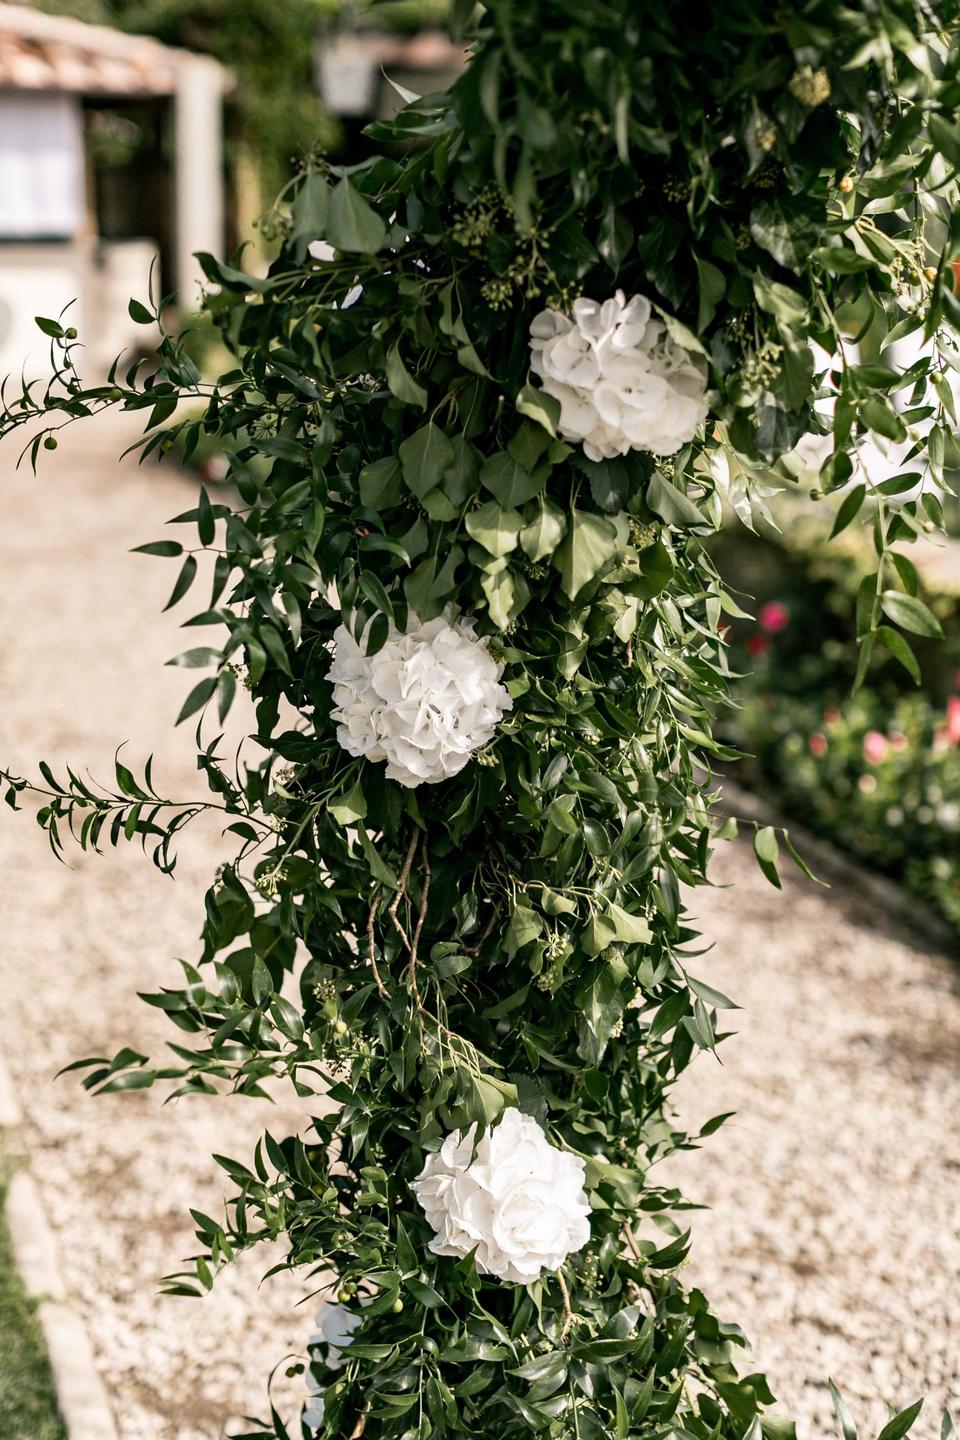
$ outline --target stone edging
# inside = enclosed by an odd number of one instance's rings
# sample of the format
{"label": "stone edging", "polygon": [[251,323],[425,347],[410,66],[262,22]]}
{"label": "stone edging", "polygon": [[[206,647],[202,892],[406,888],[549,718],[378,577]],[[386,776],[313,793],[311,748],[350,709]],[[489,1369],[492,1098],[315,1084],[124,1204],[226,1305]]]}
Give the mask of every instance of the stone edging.
{"label": "stone edging", "polygon": [[[106,1391],[97,1370],[89,1337],[82,1319],[70,1304],[58,1263],[56,1243],[45,1214],[39,1190],[27,1166],[15,1170],[7,1190],[6,1217],[15,1263],[29,1297],[36,1302],[36,1313],[45,1342],[61,1417],[69,1440],[118,1440],[118,1433]],[[0,1055],[0,1129],[8,1133],[22,1128],[23,1116],[6,1062]]]}

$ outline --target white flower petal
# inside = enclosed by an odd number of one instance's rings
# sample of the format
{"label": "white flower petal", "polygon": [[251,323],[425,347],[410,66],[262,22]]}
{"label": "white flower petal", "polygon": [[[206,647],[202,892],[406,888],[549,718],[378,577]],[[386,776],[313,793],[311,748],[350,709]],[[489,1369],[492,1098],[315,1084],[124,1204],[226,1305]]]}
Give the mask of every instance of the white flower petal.
{"label": "white flower petal", "polygon": [[369,658],[343,625],[334,634],[336,654],[326,677],[333,683],[333,710],[339,744],[349,753],[373,761],[386,761],[386,776],[409,788],[450,778],[462,770],[475,750],[489,742],[502,716],[512,708],[512,697],[500,682],[503,667],[492,659],[484,639],[476,637],[474,620],[466,616],[453,623],[444,615],[423,624],[411,613],[406,633],[391,627],[385,645]]}
{"label": "white flower petal", "polygon": [[689,442],[706,419],[706,368],[700,359],[673,342],[645,296],[633,296],[628,302],[623,291],[601,302],[584,297],[574,301],[571,318],[552,310],[541,311],[530,324],[531,371],[543,380],[542,388],[560,402],[559,435],[583,445],[585,455],[592,460],[610,459],[634,449],[670,455]]}
{"label": "white flower petal", "polygon": [[511,1283],[531,1283],[545,1269],[559,1269],[568,1255],[580,1249],[590,1240],[589,1203],[583,1188],[585,1162],[551,1145],[537,1121],[513,1108],[505,1110],[498,1126],[490,1131],[474,1146],[475,1124],[465,1135],[454,1131],[435,1154],[430,1155],[412,1189],[436,1234],[429,1247],[437,1255],[463,1257],[473,1253],[478,1271]]}

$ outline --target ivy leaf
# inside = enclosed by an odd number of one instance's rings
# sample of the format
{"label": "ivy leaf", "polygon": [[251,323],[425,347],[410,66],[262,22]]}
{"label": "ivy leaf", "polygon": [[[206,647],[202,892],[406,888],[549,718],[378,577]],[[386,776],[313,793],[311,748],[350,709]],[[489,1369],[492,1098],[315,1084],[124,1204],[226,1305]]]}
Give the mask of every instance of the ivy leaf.
{"label": "ivy leaf", "polygon": [[521,530],[519,537],[520,545],[530,560],[535,563],[544,559],[555,551],[563,539],[567,531],[567,518],[563,511],[550,500],[544,498],[537,516]]}
{"label": "ivy leaf", "polygon": [[704,526],[710,524],[696,506],[680,489],[658,471],[655,471],[649,482],[646,495],[646,501],[648,508],[670,525],[681,527]]}
{"label": "ivy leaf", "polygon": [[477,489],[481,460],[477,450],[461,432],[452,438],[453,457],[443,476],[443,489],[453,504],[461,506]]}
{"label": "ivy leaf", "polygon": [[674,562],[669,552],[662,542],[657,541],[652,545],[645,548],[638,553],[638,563],[642,573],[640,579],[632,581],[625,587],[628,594],[638,599],[651,599],[664,591],[671,579],[675,570]]}
{"label": "ivy leaf", "polygon": [[508,452],[498,452],[483,463],[479,476],[481,484],[494,495],[504,508],[515,507],[534,497],[542,490],[546,478],[534,479]]}
{"label": "ivy leaf", "polygon": [[845,275],[857,273],[876,268],[877,260],[861,255],[853,249],[842,246],[829,246],[816,249],[813,257],[823,269],[834,275]]}
{"label": "ivy leaf", "polygon": [[400,502],[403,493],[401,483],[401,465],[396,457],[388,456],[364,466],[359,475],[359,490],[361,502],[364,507],[378,511],[390,508]]}
{"label": "ivy leaf", "polygon": [[442,429],[430,421],[401,443],[399,453],[405,483],[414,495],[422,499],[432,490],[440,485],[445,472],[454,460],[454,449],[450,440]]}
{"label": "ivy leaf", "polygon": [[716,312],[716,309],[726,290],[726,280],[722,271],[710,262],[694,255],[698,277],[698,307],[697,328],[702,334],[710,324]]}
{"label": "ivy leaf", "polygon": [[537,422],[553,437],[557,437],[557,427],[561,413],[561,406],[557,398],[527,383],[519,392],[516,403],[518,412]]}
{"label": "ivy leaf", "polygon": [[619,547],[619,536],[615,526],[603,516],[575,509],[571,510],[567,535],[553,557],[553,564],[561,576],[561,587],[569,599],[575,599],[586,586],[611,565]]}
{"label": "ivy leaf", "polygon": [[505,630],[515,621],[529,600],[530,596],[529,588],[522,576],[507,567],[483,575],[481,585],[487,600],[488,608],[491,618],[500,630]]}
{"label": "ivy leaf", "polygon": [[620,1019],[624,1010],[624,997],[621,986],[628,973],[625,965],[621,962],[602,963],[591,984],[580,993],[577,1026],[579,1038],[578,1053],[589,1065],[597,1066],[608,1044],[613,1027]]}
{"label": "ivy leaf", "polygon": [[302,264],[306,256],[309,243],[325,235],[330,207],[330,188],[324,176],[315,171],[307,174],[294,199],[291,209],[292,228],[291,233],[294,240],[294,251],[297,262]]}
{"label": "ivy leaf", "polygon": [[414,378],[407,369],[401,357],[398,344],[394,344],[387,353],[386,362],[386,375],[388,387],[394,396],[405,403],[414,405],[425,410],[427,402],[427,392]]}
{"label": "ivy leaf", "polygon": [[429,620],[442,612],[446,600],[454,591],[456,584],[456,572],[463,559],[463,550],[458,546],[453,546],[441,566],[437,556],[431,556],[421,562],[403,582],[404,593],[409,604],[422,620]]}
{"label": "ivy leaf", "polygon": [[816,206],[794,199],[789,202],[778,200],[757,202],[751,211],[750,228],[752,238],[780,264],[789,269],[799,271],[819,237],[816,219]]}
{"label": "ivy leaf", "polygon": [[325,228],[327,241],[338,250],[353,253],[374,254],[383,246],[386,236],[386,227],[382,219],[359,193],[347,178],[342,178],[329,197],[328,214]]}
{"label": "ivy leaf", "polygon": [[355,784],[347,793],[329,802],[328,807],[329,812],[336,822],[343,827],[352,825],[366,817],[367,811],[367,801],[362,789],[359,784]]}
{"label": "ivy leaf", "polygon": [[520,949],[540,936],[543,930],[542,921],[533,908],[520,901],[512,911],[509,923],[503,935],[503,948],[508,958],[512,959]]}
{"label": "ivy leaf", "polygon": [[650,941],[652,932],[648,923],[644,918],[631,915],[620,906],[608,900],[603,911],[594,915],[581,935],[581,946],[587,955],[595,956],[613,943],[634,944],[645,944]]}
{"label": "ivy leaf", "polygon": [[464,524],[469,535],[493,556],[503,557],[516,548],[523,525],[523,518],[519,512],[513,509],[504,509],[493,500],[467,513]]}
{"label": "ivy leaf", "polygon": [[596,462],[579,455],[575,462],[577,467],[589,480],[593,500],[604,513],[615,514],[625,508],[633,488],[633,479],[628,461],[622,458]]}

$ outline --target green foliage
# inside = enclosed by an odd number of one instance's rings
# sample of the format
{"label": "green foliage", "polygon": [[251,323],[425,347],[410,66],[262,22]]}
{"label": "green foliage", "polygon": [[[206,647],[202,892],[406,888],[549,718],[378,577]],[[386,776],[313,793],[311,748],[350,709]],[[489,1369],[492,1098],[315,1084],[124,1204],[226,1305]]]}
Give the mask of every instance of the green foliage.
{"label": "green foliage", "polygon": [[[207,303],[235,363],[208,386],[180,343],[165,338],[157,366],[85,388],[72,370],[72,340],[50,333],[58,373],[45,395],[12,401],[3,429],[40,421],[50,430],[111,404],[146,411],[144,454],[219,439],[237,502],[199,502],[174,520],[179,538],[145,548],[176,561],[175,601],[194,598],[196,547],[216,552],[213,586],[186,623],[212,637],[179,662],[207,670],[180,712],[215,733],[234,702],[238,665],[255,702],[257,758],[229,776],[206,740],[201,764],[238,841],[207,894],[200,963],[149,1000],[187,1036],[163,1069],[132,1052],[88,1062],[89,1088],[140,1088],[167,1077],[183,1092],[223,1088],[256,1095],[275,1076],[326,1099],[306,1138],[264,1136],[251,1165],[220,1158],[234,1189],[223,1218],[196,1215],[199,1256],[171,1288],[197,1294],[237,1252],[268,1238],[284,1240],[286,1263],[366,1305],[342,1370],[327,1373],[325,1433],[360,1437],[484,1434],[749,1440],[793,1436],[792,1424],[761,1415],[774,1400],[763,1377],[734,1368],[744,1337],[682,1283],[684,1199],[658,1182],[656,1160],[700,1142],[672,1122],[668,1088],[698,1051],[715,1051],[728,1001],[706,983],[682,888],[704,884],[714,840],[712,762],[734,756],[711,733],[730,678],[724,618],[741,613],[704,546],[729,492],[748,516],[795,440],[821,426],[809,340],[834,352],[848,318],[864,312],[887,339],[928,327],[936,342],[910,373],[907,414],[890,404],[904,377],[837,359],[834,448],[820,485],[843,486],[860,442],[930,419],[925,493],[892,509],[881,491],[870,512],[875,557],[857,597],[861,656],[890,634],[931,630],[901,546],[937,517],[944,421],[926,383],[954,361],[951,287],[956,8],[944,2],[932,18],[905,0],[859,9],[819,0],[765,14],[750,0],[689,12],[623,0],[601,6],[491,0],[469,69],[450,94],[424,98],[368,131],[385,152],[351,168],[313,164],[291,184],[284,248],[264,279],[206,255]],[[515,708],[473,763],[444,784],[406,791],[339,747],[326,672],[339,623],[375,651],[412,610],[433,617],[449,606],[476,617],[501,661]],[[641,453],[593,464],[559,436],[557,408],[529,377],[528,324],[538,309],[620,289],[653,298],[674,338],[709,361],[713,412],[705,435],[668,460]],[[427,1250],[431,1232],[408,1187],[445,1132],[496,1117],[519,1105],[586,1162],[592,1239],[563,1269],[526,1287],[501,1284]],[[759,829],[756,858],[775,880],[782,837]],[[69,784],[48,812],[58,820],[80,803]],[[329,263],[309,258],[320,238],[338,251]],[[283,1436],[277,1412],[250,1435]]]}

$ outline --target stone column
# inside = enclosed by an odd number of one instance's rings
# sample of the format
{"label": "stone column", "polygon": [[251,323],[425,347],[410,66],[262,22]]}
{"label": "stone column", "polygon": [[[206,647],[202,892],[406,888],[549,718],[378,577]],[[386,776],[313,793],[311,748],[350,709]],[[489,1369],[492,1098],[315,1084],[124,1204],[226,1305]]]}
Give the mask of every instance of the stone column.
{"label": "stone column", "polygon": [[204,250],[222,257],[224,240],[223,151],[222,99],[225,73],[216,61],[203,56],[186,55],[179,60],[175,107],[175,282],[179,306],[185,311],[197,309],[202,272],[193,255]]}

